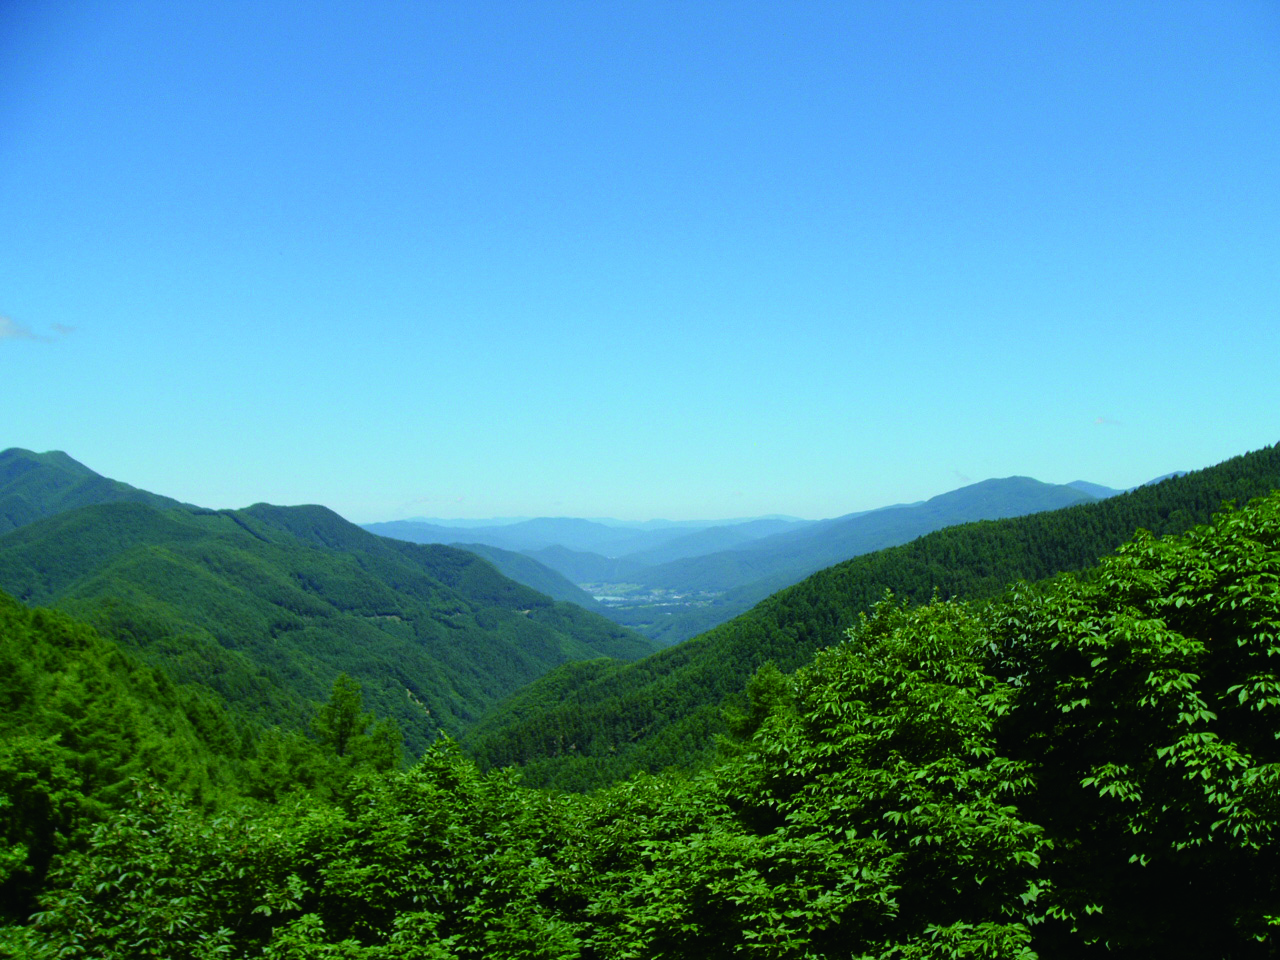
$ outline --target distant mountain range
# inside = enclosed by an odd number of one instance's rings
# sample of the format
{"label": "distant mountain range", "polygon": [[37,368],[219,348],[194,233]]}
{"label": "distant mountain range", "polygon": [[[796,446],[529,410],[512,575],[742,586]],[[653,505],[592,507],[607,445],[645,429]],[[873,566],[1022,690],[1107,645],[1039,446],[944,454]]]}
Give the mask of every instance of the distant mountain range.
{"label": "distant mountain range", "polygon": [[494,564],[521,568],[522,575],[576,599],[573,584],[519,555],[488,560],[453,547],[411,544],[372,535],[320,506],[281,507],[261,504],[241,510],[209,510],[186,505],[101,477],[64,454],[9,450],[0,455],[0,505],[11,529],[0,535],[0,588],[26,603],[58,606],[87,619],[181,681],[203,683],[264,723],[302,723],[313,701],[325,698],[340,670],[364,683],[366,706],[399,722],[411,750],[419,753],[440,729],[456,733],[502,697],[561,663],[602,657],[633,659],[653,650],[645,638],[573,603],[561,602],[502,575]]}
{"label": "distant mountain range", "polygon": [[[606,614],[665,645],[684,640],[736,616],[764,598],[815,571],[858,555],[906,542],[937,529],[959,523],[1024,515],[1114,496],[1121,491],[1083,481],[1065,485],[1047,484],[1025,477],[986,480],[918,503],[896,505],[816,522],[779,517],[749,519],[695,528],[665,524],[644,530],[573,518],[540,518],[497,525],[456,528],[418,521],[398,521],[365,525],[369,531],[418,543],[482,544],[521,553],[558,572],[575,585],[613,595],[603,608]],[[508,575],[522,579],[513,567]]]}
{"label": "distant mountain range", "polygon": [[364,524],[364,528],[372,533],[420,543],[449,543],[462,541],[485,544],[507,550],[528,553],[555,546],[573,551],[594,553],[607,558],[617,558],[652,551],[696,533],[711,530],[737,530],[742,537],[761,536],[794,526],[804,526],[808,521],[767,519],[750,521],[740,524],[719,524],[698,528],[663,521],[658,525],[624,525],[577,518],[555,518],[545,517],[497,525],[456,527],[411,520]]}

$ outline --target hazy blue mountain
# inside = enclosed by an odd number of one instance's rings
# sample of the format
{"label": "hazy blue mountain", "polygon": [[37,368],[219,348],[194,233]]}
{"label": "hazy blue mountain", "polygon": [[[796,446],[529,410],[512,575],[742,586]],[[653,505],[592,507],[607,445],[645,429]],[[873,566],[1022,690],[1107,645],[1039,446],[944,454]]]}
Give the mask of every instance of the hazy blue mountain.
{"label": "hazy blue mountain", "polygon": [[37,520],[86,505],[110,502],[138,502],[160,507],[180,506],[178,501],[135,488],[127,484],[101,476],[61,451],[38,453],[18,448],[10,448],[0,453],[0,533],[19,527]]}
{"label": "hazy blue mountain", "polygon": [[1096,497],[1068,486],[1047,484],[1025,476],[982,481],[909,506],[897,506],[820,522],[769,536],[743,547],[656,566],[642,573],[639,581],[649,587],[722,592],[767,579],[777,583],[777,589],[798,581],[808,574],[860,554],[906,542],[931,531],[959,523],[1016,516],[1092,501]]}
{"label": "hazy blue mountain", "polygon": [[528,553],[552,546],[561,546],[572,550],[598,553],[605,556],[620,556],[640,550],[652,548],[686,534],[689,530],[678,527],[663,527],[647,530],[638,530],[628,527],[615,527],[579,518],[536,518],[531,520],[490,527],[453,528],[411,521],[395,521],[367,524],[363,528],[373,533],[419,543],[449,543],[461,541],[487,544],[501,549]]}
{"label": "hazy blue mountain", "polygon": [[664,645],[687,639],[743,612],[767,596],[820,569],[867,552],[903,543],[936,529],[968,521],[1015,516],[1087,502],[1098,497],[1079,486],[1115,493],[1099,485],[1051,485],[1024,476],[983,481],[921,502],[899,504],[815,522],[777,516],[689,529],[658,520],[656,529],[641,531],[600,521],[569,518],[541,518],[493,527],[472,527],[464,531],[405,521],[365,525],[369,531],[417,542],[479,543],[526,554],[575,584],[633,584],[619,601],[610,601],[600,612]]}
{"label": "hazy blue mountain", "polygon": [[652,565],[738,548],[768,536],[811,525],[811,521],[762,518],[735,524],[714,526],[684,535],[659,546],[625,555],[625,559]]}
{"label": "hazy blue mountain", "polygon": [[607,526],[624,527],[639,530],[652,530],[674,528],[682,528],[687,532],[706,528],[722,526],[734,526],[761,520],[772,521],[782,521],[788,523],[800,523],[809,522],[797,517],[780,514],[771,514],[758,517],[744,517],[710,520],[702,519],[682,520],[676,521],[659,518],[642,521],[628,520],[620,520],[613,518],[587,518],[593,521]]}
{"label": "hazy blue mountain", "polygon": [[[419,520],[397,520],[362,524],[362,528],[371,533],[408,542],[429,544],[433,543],[446,544],[474,535],[475,529],[449,527]],[[477,528],[483,532],[492,528]]]}
{"label": "hazy blue mountain", "polygon": [[647,588],[713,597],[685,607],[658,605],[608,611],[608,615],[664,646],[682,642],[745,612],[770,595],[797,582],[816,571],[855,556],[907,542],[932,531],[969,521],[1019,516],[1096,500],[1090,494],[1066,485],[1050,485],[1023,476],[980,482],[921,502],[897,505],[818,522],[741,545],[734,549],[668,563],[637,572],[633,579]]}
{"label": "hazy blue mountain", "polygon": [[574,551],[562,546],[549,546],[540,549],[527,551],[527,555],[548,567],[560,573],[575,584],[610,583],[634,583],[647,565],[627,558],[611,558],[585,551]]}
{"label": "hazy blue mountain", "polygon": [[447,519],[417,516],[406,518],[401,522],[409,522],[424,523],[435,526],[463,529],[504,526],[526,521],[534,518],[528,517],[510,517],[479,519]]}
{"label": "hazy blue mountain", "polygon": [[1109,487],[1099,484],[1081,480],[1076,480],[1066,485],[1086,493],[1098,499],[1104,499],[1121,494],[1126,491]]}
{"label": "hazy blue mountain", "polygon": [[[584,519],[604,526],[644,531],[673,528],[681,528],[687,531],[719,526],[732,526],[762,520],[775,520],[790,523],[809,522],[797,517],[779,514],[773,514],[760,517],[746,517],[708,520],[704,519],[672,520],[658,518],[646,520],[625,520],[609,517],[589,517]],[[416,516],[405,518],[403,522],[419,522],[438,526],[465,529],[507,526],[536,519],[531,517],[470,518],[450,519]]]}

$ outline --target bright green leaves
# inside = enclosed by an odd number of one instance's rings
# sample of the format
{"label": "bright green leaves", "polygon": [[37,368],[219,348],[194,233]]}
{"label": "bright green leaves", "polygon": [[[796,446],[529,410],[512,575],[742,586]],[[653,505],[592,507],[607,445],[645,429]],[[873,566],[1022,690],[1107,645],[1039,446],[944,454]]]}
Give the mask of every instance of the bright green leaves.
{"label": "bright green leaves", "polygon": [[838,955],[838,944],[815,931],[838,930],[843,942],[878,956],[916,956],[943,933],[962,955],[983,941],[999,955],[1017,956],[1041,910],[1028,892],[1046,885],[1038,870],[1046,845],[1040,828],[1021,819],[1013,803],[1032,786],[1025,765],[1000,755],[994,732],[998,718],[1008,710],[1014,691],[985,672],[986,636],[982,620],[959,604],[938,602],[914,609],[886,601],[840,646],[821,652],[794,680],[794,709],[775,712],[756,735],[756,751],[725,776],[741,820],[764,830],[772,842],[823,847],[822,861],[839,864],[843,880],[823,883],[824,926],[803,930],[805,949],[776,956]]}

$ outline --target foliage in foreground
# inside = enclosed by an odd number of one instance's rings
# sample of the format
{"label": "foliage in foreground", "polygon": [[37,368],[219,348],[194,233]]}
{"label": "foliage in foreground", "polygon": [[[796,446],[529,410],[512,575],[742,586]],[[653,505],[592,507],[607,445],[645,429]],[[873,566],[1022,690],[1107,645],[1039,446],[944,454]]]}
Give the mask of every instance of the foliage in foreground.
{"label": "foliage in foreground", "polygon": [[274,806],[209,815],[146,784],[122,815],[96,826],[86,847],[54,861],[40,914],[6,934],[12,954],[31,957],[529,958],[761,957],[796,958],[1274,956],[1280,933],[1280,494],[1177,539],[1140,535],[1087,580],[1064,578],[979,609],[944,600],[913,608],[885,600],[838,645],[790,678],[766,669],[751,683],[749,707],[732,718],[740,740],[715,770],[690,778],[642,776],[590,796],[561,796],[519,787],[510,773],[483,774],[449,741],[440,741],[409,771],[364,779],[326,802],[303,794]]}

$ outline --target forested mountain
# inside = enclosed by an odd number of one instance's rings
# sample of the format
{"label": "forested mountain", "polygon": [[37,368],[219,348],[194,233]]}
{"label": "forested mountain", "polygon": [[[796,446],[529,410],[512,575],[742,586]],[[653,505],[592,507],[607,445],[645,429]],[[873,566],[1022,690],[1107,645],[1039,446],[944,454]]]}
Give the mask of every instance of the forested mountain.
{"label": "forested mountain", "polygon": [[[359,691],[340,676],[302,748],[333,773],[283,794],[257,788],[283,746],[278,737],[207,764],[208,744],[175,692],[64,617],[0,602],[0,692],[7,708],[0,765],[0,954],[24,960],[249,957],[367,960],[543,957],[547,960],[690,960],[749,954],[776,960],[903,960],[928,957],[1083,958],[1215,957],[1260,960],[1275,956],[1280,902],[1280,686],[1275,665],[1280,603],[1280,494],[1175,539],[1138,535],[1089,575],[1016,588],[992,604],[882,602],[791,677],[769,667],[752,677],[717,765],[699,773],[635,778],[585,797],[525,789],[506,773],[481,774],[448,740],[437,741],[411,770],[387,772],[387,758],[358,767],[350,758],[367,740]],[[242,800],[204,809],[175,770],[244,770]],[[1220,488],[1248,489],[1257,462],[1239,474],[1158,500],[1167,521]]]}
{"label": "forested mountain", "polygon": [[502,549],[485,544],[471,543],[453,543],[453,547],[477,554],[492,563],[504,576],[555,599],[577,604],[585,609],[602,612],[600,605],[593,597],[557,571],[539,562],[531,555]]}
{"label": "forested mountain", "polygon": [[139,502],[162,508],[180,506],[178,501],[132,487],[127,484],[101,476],[60,451],[36,453],[18,448],[10,448],[0,453],[0,534],[39,519],[82,506],[111,502]]}
{"label": "forested mountain", "polygon": [[639,769],[655,770],[705,755],[715,733],[723,729],[720,704],[768,660],[787,671],[802,665],[818,650],[838,641],[844,629],[890,590],[902,597],[924,602],[936,591],[940,597],[984,598],[998,595],[1011,581],[1041,579],[1065,571],[1086,569],[1141,528],[1160,534],[1181,532],[1207,520],[1227,501],[1243,502],[1280,487],[1280,447],[1273,446],[1106,500],[1021,517],[967,524],[938,531],[906,544],[858,557],[822,571],[760,603],[749,612],[694,639],[631,664],[599,664],[586,671],[574,666],[574,683],[554,673],[516,693],[467,734],[464,743],[485,765],[523,764],[527,781],[579,787],[607,782]]}
{"label": "forested mountain", "polygon": [[56,605],[88,619],[179,681],[203,683],[263,722],[297,725],[342,670],[363,682],[371,707],[400,724],[410,750],[420,752],[439,729],[456,731],[503,696],[562,662],[604,656],[631,659],[652,649],[643,638],[572,604],[557,602],[503,576],[486,560],[454,548],[408,544],[371,535],[322,507],[252,507],[245,510],[160,509],[145,502],[114,502],[82,507],[27,524],[0,537],[0,586],[25,602]]}

